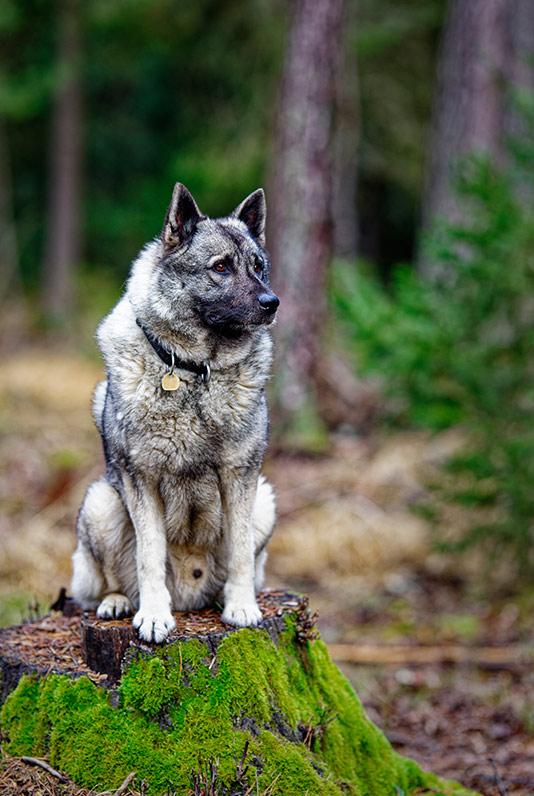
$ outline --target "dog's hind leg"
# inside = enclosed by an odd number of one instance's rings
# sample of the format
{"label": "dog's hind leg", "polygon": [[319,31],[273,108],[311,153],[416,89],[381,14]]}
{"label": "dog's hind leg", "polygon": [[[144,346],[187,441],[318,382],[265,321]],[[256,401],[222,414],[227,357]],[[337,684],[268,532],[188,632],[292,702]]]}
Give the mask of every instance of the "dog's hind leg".
{"label": "dog's hind leg", "polygon": [[[89,486],[77,523],[78,545],[73,557],[73,575],[71,583],[71,590],[74,600],[85,610],[97,609],[98,616],[102,618],[119,617],[133,613],[131,599],[135,599],[136,587],[135,577],[131,578],[132,570],[135,576],[135,558],[133,532],[129,518],[119,494],[103,477]],[[116,575],[122,570],[120,581]]]}
{"label": "dog's hind leg", "polygon": [[100,602],[100,595],[104,592],[105,579],[101,569],[88,547],[80,540],[72,557],[73,569],[73,574],[71,582],[71,593],[76,603],[84,610],[95,610]]}
{"label": "dog's hind leg", "polygon": [[275,497],[271,484],[266,481],[264,477],[259,476],[256,497],[252,517],[252,526],[254,539],[255,565],[254,587],[257,593],[262,588],[264,581],[264,570],[267,557],[266,546],[273,532],[276,515]]}

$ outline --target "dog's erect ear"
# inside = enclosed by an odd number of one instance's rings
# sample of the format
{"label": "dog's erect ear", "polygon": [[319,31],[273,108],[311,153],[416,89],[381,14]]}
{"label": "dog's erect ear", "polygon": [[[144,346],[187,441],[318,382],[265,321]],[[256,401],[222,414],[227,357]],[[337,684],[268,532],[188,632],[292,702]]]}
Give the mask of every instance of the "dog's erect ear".
{"label": "dog's erect ear", "polygon": [[244,222],[253,236],[257,239],[261,246],[265,246],[266,201],[264,191],[260,188],[249,195],[234,211],[232,215]]}
{"label": "dog's erect ear", "polygon": [[192,234],[197,223],[203,217],[196,203],[191,194],[184,185],[176,182],[173,192],[172,198],[166,216],[161,236],[165,247],[168,248],[183,244]]}

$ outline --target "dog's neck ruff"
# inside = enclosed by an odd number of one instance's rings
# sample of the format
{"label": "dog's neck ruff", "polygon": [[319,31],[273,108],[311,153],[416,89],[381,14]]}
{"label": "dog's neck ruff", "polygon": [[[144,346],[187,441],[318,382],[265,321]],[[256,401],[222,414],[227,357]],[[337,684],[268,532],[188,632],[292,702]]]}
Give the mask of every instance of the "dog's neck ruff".
{"label": "dog's neck ruff", "polygon": [[208,384],[211,377],[211,370],[208,362],[197,363],[193,361],[184,360],[176,356],[173,352],[166,349],[150,331],[136,318],[137,324],[143,332],[146,338],[159,358],[171,369],[171,373],[175,369],[181,369],[189,371],[199,375],[204,384]]}

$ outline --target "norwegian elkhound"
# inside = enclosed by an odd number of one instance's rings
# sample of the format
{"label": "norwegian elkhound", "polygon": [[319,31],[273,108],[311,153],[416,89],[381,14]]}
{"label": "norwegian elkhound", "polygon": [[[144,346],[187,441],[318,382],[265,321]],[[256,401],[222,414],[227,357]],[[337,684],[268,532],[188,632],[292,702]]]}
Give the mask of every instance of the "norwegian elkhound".
{"label": "norwegian elkhound", "polygon": [[105,360],[107,378],[94,390],[93,413],[105,447],[106,475],[89,486],[77,523],[78,546],[73,556],[72,596],[85,609],[95,609],[101,619],[135,614],[133,622],[143,640],[162,642],[175,625],[171,610],[189,611],[221,600],[223,621],[238,626],[255,626],[262,618],[254,593],[262,586],[267,542],[274,527],[275,507],[272,488],[259,474],[269,428],[264,388],[272,360],[272,340],[268,330],[280,302],[268,286],[269,262],[265,247],[265,198],[261,188],[247,197],[228,217],[213,220],[202,214],[188,190],[179,182],[175,187],[161,235],[144,248],[133,265],[125,294],[98,328],[97,338]]}

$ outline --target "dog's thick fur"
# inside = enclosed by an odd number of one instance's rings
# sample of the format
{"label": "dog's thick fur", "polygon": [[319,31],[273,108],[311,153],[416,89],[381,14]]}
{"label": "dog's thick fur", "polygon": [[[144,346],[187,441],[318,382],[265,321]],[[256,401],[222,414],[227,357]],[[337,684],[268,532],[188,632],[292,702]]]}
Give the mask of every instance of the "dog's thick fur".
{"label": "dog's thick fur", "polygon": [[[73,556],[72,596],[85,609],[95,609],[101,619],[136,613],[133,622],[143,640],[162,642],[175,625],[171,611],[201,608],[218,600],[224,603],[223,621],[240,626],[256,625],[261,619],[254,592],[262,586],[266,544],[274,527],[275,509],[272,489],[259,474],[269,428],[264,390],[272,359],[272,342],[268,327],[279,304],[268,285],[269,261],[264,247],[265,199],[261,189],[248,196],[229,217],[216,220],[203,216],[185,186],[176,184],[161,236],[146,246],[133,265],[125,294],[99,327],[97,338],[105,359],[107,380],[96,386],[92,413],[103,440],[107,474],[89,487],[77,521],[78,546]],[[210,364],[210,381],[187,369],[175,368],[181,384],[174,392],[162,390],[161,380],[168,370],[144,330],[164,349],[187,363]]]}

